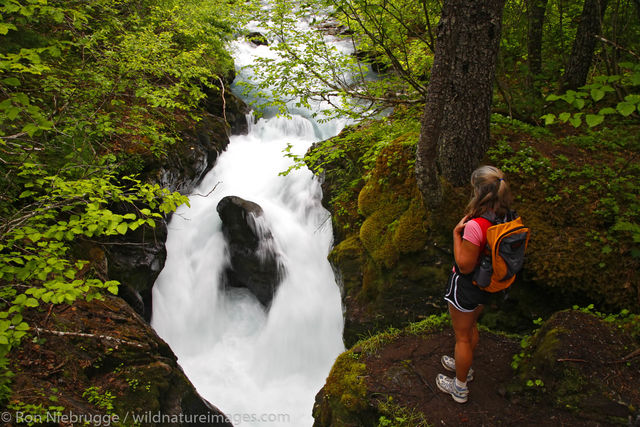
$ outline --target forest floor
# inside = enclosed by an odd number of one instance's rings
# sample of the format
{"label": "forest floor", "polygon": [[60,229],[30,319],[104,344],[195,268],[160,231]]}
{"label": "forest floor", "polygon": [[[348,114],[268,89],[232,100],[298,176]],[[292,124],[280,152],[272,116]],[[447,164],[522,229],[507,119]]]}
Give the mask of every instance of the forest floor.
{"label": "forest floor", "polygon": [[[440,426],[464,425],[475,426],[515,425],[520,426],[592,426],[621,425],[619,421],[632,426],[640,425],[640,418],[629,419],[628,406],[638,408],[640,404],[640,372],[633,373],[637,368],[637,362],[629,368],[628,364],[617,363],[623,355],[609,355],[611,346],[594,346],[592,343],[615,340],[605,328],[585,328],[572,330],[576,345],[562,345],[559,352],[567,356],[557,361],[580,366],[581,372],[592,378],[607,382],[624,397],[626,405],[609,401],[602,404],[602,398],[598,403],[594,401],[587,415],[581,410],[565,410],[543,393],[529,395],[525,392],[513,392],[512,386],[517,383],[516,373],[511,366],[514,355],[521,352],[520,340],[490,333],[481,332],[480,342],[474,357],[474,379],[469,384],[469,400],[464,404],[457,403],[449,396],[438,389],[435,382],[436,374],[441,373],[452,376],[441,364],[440,359],[443,354],[452,355],[454,340],[453,330],[447,330],[427,335],[404,335],[365,359],[367,370],[367,388],[371,396],[381,402],[392,402],[415,416],[415,412],[422,414],[429,425]],[[589,394],[589,377],[583,382],[585,397]],[[395,425],[392,419],[389,425]]]}

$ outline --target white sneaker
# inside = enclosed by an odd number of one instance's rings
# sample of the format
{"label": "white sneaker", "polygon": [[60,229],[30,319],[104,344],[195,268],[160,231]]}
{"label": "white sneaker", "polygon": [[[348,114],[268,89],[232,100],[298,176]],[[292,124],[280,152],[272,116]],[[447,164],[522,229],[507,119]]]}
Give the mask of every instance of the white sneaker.
{"label": "white sneaker", "polygon": [[[455,372],[455,360],[454,358],[447,355],[443,355],[441,358],[441,362],[444,368],[448,370],[448,371]],[[473,368],[470,368],[467,375],[466,381],[468,382],[473,380],[474,376],[474,372]]]}
{"label": "white sneaker", "polygon": [[436,378],[436,384],[438,388],[442,391],[451,395],[454,400],[458,403],[463,403],[467,402],[468,398],[468,387],[460,388],[455,383],[455,378],[451,378],[446,376],[442,374],[438,374]]}

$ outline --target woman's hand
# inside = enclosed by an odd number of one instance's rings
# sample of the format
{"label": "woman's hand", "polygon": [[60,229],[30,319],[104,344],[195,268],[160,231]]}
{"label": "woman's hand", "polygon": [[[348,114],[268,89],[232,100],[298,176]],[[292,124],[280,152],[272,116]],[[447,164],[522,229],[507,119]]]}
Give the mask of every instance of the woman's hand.
{"label": "woman's hand", "polygon": [[469,219],[466,215],[454,228],[453,232],[454,254],[455,261],[458,266],[459,272],[463,274],[470,274],[474,270],[479,258],[481,248],[462,238],[465,226]]}
{"label": "woman's hand", "polygon": [[459,236],[461,237],[463,235],[464,229],[465,226],[468,221],[468,215],[466,215],[466,216],[462,218],[456,226],[455,226],[453,231],[454,237]]}

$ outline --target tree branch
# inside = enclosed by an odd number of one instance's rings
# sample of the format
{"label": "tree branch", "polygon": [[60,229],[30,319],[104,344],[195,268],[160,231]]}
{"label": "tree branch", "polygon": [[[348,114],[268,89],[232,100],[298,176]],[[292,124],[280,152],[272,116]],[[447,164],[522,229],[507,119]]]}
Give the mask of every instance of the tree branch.
{"label": "tree branch", "polygon": [[145,348],[142,344],[135,342],[114,337],[105,335],[99,335],[86,333],[74,332],[68,332],[52,330],[36,327],[31,327],[32,330],[38,333],[43,333],[50,334],[63,337],[66,336],[86,338],[91,338],[110,341],[114,342],[118,344],[124,344],[134,346],[140,348]]}

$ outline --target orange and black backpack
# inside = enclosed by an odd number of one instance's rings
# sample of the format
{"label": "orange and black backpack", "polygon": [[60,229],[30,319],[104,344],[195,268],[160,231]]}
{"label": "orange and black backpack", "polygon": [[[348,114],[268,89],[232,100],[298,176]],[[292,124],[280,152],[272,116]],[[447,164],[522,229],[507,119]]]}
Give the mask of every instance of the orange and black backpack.
{"label": "orange and black backpack", "polygon": [[483,216],[476,219],[485,233],[486,237],[486,245],[481,256],[480,263],[473,273],[473,283],[485,291],[496,292],[506,289],[514,282],[516,274],[522,269],[525,251],[530,237],[530,229],[524,225],[522,219],[513,211],[501,220]]}

